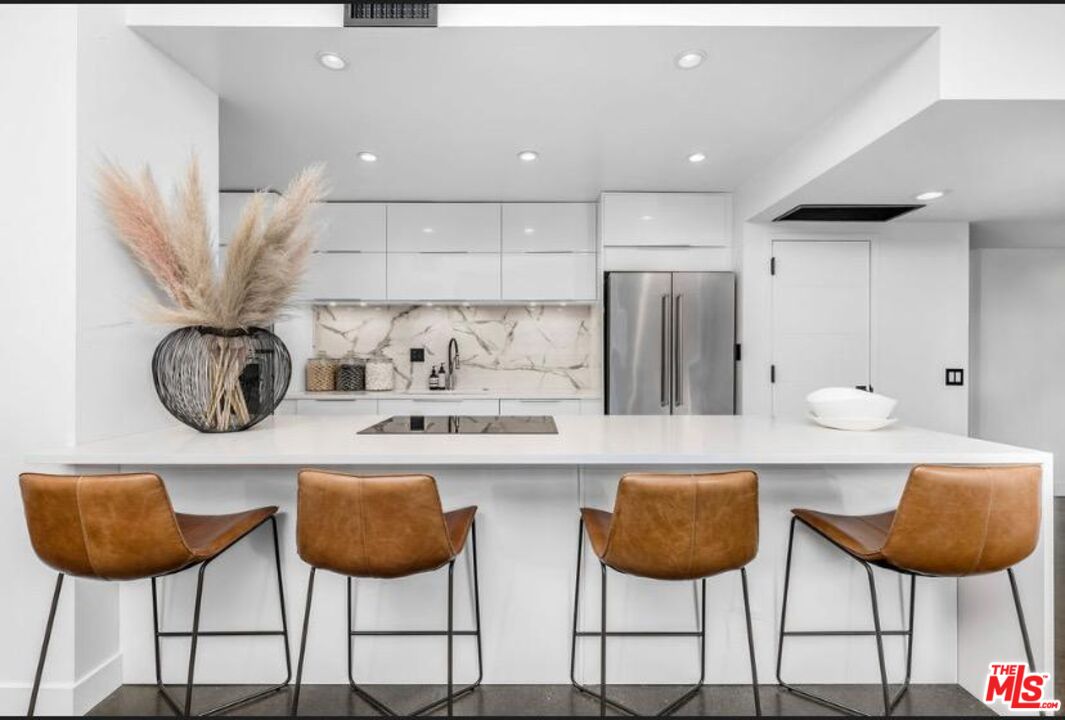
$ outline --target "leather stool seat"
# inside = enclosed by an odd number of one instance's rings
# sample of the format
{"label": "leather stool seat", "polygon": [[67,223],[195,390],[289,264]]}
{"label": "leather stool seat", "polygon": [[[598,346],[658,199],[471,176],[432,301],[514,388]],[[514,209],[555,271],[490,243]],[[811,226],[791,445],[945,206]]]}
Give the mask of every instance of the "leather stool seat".
{"label": "leather stool seat", "polygon": [[275,506],[268,506],[242,512],[222,515],[201,515],[174,513],[180,532],[193,555],[201,560],[213,558],[222,553],[248,533],[277,513],[279,509]]}
{"label": "leather stool seat", "polygon": [[886,542],[895,514],[895,510],[876,514],[859,516],[846,516],[805,509],[792,509],[793,514],[809,526],[853,556],[870,562],[881,563],[884,559],[881,552]]}

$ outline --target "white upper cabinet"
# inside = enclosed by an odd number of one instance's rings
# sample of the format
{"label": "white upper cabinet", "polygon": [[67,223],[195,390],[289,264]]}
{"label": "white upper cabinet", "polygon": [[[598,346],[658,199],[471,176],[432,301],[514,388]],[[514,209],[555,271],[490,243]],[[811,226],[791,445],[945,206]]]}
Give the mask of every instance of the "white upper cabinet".
{"label": "white upper cabinet", "polygon": [[386,253],[313,253],[310,258],[306,277],[298,294],[298,300],[365,300],[369,301],[386,299]]}
{"label": "white upper cabinet", "polygon": [[405,203],[387,205],[387,248],[390,253],[401,252],[429,253],[443,252],[500,253],[500,205],[493,203]]}
{"label": "white upper cabinet", "polygon": [[386,205],[376,203],[355,203],[337,202],[321,204],[314,212],[313,220],[319,229],[318,242],[316,250],[320,252],[386,252]]}
{"label": "white upper cabinet", "polygon": [[502,299],[521,301],[594,301],[596,297],[596,255],[592,253],[561,253],[503,254],[502,259]]}
{"label": "white upper cabinet", "polygon": [[604,246],[697,247],[726,247],[731,245],[732,224],[731,217],[731,196],[727,194],[703,193],[604,193],[601,198]]}
{"label": "white upper cabinet", "polygon": [[508,203],[502,205],[502,249],[504,253],[531,252],[596,252],[596,205],[592,203]]}
{"label": "white upper cabinet", "polygon": [[452,300],[457,301],[492,301],[500,299],[500,253],[403,253],[389,252],[387,256],[388,300],[420,301]]}

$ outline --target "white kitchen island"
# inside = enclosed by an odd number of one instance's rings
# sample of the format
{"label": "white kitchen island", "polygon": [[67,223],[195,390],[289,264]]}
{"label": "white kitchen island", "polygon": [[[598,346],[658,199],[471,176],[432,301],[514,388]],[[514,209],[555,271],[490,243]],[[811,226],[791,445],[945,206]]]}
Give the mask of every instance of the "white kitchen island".
{"label": "white kitchen island", "polygon": [[[611,507],[617,480],[623,472],[646,470],[694,471],[752,468],[760,480],[760,551],[749,568],[757,656],[762,683],[773,683],[790,507],[802,506],[844,513],[870,513],[895,507],[910,467],[920,463],[971,464],[1036,463],[1052,478],[1052,457],[1046,453],[900,426],[872,433],[849,433],[753,416],[557,417],[558,435],[356,435],[380,418],[282,416],[238,434],[203,435],[181,426],[35,454],[30,462],[51,464],[54,472],[156,471],[164,477],[177,510],[196,513],[221,513],[273,503],[279,506],[288,617],[296,655],[308,570],[295,553],[296,471],[302,467],[328,467],[351,472],[425,472],[436,475],[445,509],[476,503],[486,683],[564,683],[569,681],[569,653],[579,506]],[[962,580],[918,579],[913,682],[958,684],[980,694],[989,662],[1024,658],[1007,578],[1004,574]],[[791,629],[872,629],[867,583],[861,566],[801,528],[797,534],[788,624]],[[270,628],[279,624],[269,533],[261,530],[213,563],[206,574],[203,629]],[[356,615],[360,629],[445,627],[446,573],[439,571],[401,580],[356,582]],[[646,581],[612,573],[609,615],[611,629],[694,629],[697,617],[694,584]],[[793,683],[876,683],[879,679],[872,638],[790,638],[782,671]],[[742,597],[735,572],[708,582],[708,683],[749,683]],[[359,638],[354,659],[360,681],[440,684],[444,677],[444,642],[425,638]],[[698,670],[695,639],[623,639],[610,643],[610,682],[683,683],[695,680]],[[1042,540],[1035,554],[1016,568],[1033,647],[1040,670],[1053,668],[1052,486],[1044,480]],[[304,682],[345,683],[345,582],[326,573],[317,580]],[[203,642],[197,664],[198,683],[260,683],[284,676],[279,640],[251,637]],[[154,682],[149,584],[123,583],[119,597],[121,663],[125,683]],[[164,628],[185,630],[190,622],[194,572],[162,580]],[[905,587],[901,577],[877,570],[884,629],[904,628]],[[580,619],[587,629],[598,628],[599,573],[586,572]],[[456,628],[468,627],[471,616],[466,556],[457,565]],[[169,640],[163,649],[167,678],[178,682],[187,657],[187,642]],[[472,640],[456,639],[456,683],[474,677]],[[904,671],[904,639],[887,638],[888,679],[899,683]],[[578,677],[597,678],[597,640],[587,639],[578,660]]]}

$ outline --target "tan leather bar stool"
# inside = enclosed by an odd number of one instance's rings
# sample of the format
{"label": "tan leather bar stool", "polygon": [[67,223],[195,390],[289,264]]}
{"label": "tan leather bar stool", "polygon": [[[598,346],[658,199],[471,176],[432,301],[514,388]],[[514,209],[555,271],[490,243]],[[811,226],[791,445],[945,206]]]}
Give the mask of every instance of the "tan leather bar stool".
{"label": "tan leather bar stool", "polygon": [[[316,571],[323,568],[346,577],[348,629],[347,656],[350,689],[383,715],[422,715],[446,705],[448,716],[452,715],[454,701],[474,691],[480,685],[483,675],[476,545],[475,506],[444,513],[434,478],[427,475],[354,476],[315,470],[304,470],[299,473],[297,536],[299,556],[311,566],[291,714],[297,715]],[[359,636],[424,636],[447,637],[447,695],[410,712],[398,713],[356,683],[353,668],[353,638]],[[352,615],[352,579],[357,578],[394,579],[439,569],[448,566],[447,630],[355,630]],[[473,583],[474,630],[455,630],[453,626],[454,564],[470,536]],[[479,675],[474,682],[454,692],[453,685],[453,640],[455,636],[475,637]]]}
{"label": "tan leather bar stool", "polygon": [[[150,473],[85,476],[64,476],[23,473],[19,480],[31,542],[38,557],[58,573],[27,714],[33,716],[61,589],[65,575],[109,581],[151,579],[152,589],[155,664],[157,687],[176,714],[191,715],[197,645],[200,637],[279,636],[284,638],[286,677],[282,683],[212,708],[204,715],[224,711],[279,691],[290,683],[291,671],[275,507],[265,507],[228,515],[192,515],[175,513],[161,478]],[[267,521],[271,523],[282,626],[281,631],[200,631],[199,624],[205,570],[213,560]],[[156,578],[199,566],[191,632],[159,631]],[[191,638],[184,703],[180,704],[163,685],[159,650],[161,638]]]}
{"label": "tan leather bar stool", "polygon": [[[698,682],[657,714],[666,715],[673,713],[697,695],[705,682],[706,652],[706,578],[739,569],[742,582],[754,702],[757,715],[761,715],[746,571],[745,567],[756,556],[758,544],[758,498],[756,473],[749,471],[699,474],[628,474],[620,479],[613,513],[582,507],[578,541],[577,567],[571,659],[571,682],[576,689],[600,700],[600,715],[605,715],[607,706],[631,715],[642,714],[607,697],[606,649],[607,637],[697,637],[700,644],[700,669]],[[675,581],[698,581],[701,586],[700,622],[698,631],[641,632],[607,631],[607,568],[639,577]],[[580,631],[578,624],[582,546],[585,530],[601,567],[601,622],[599,631]],[[600,638],[600,689],[598,693],[576,680],[576,639],[585,637]]]}
{"label": "tan leather bar stool", "polygon": [[[1041,467],[1035,465],[975,467],[925,465],[912,468],[897,510],[867,516],[845,516],[805,509],[794,509],[788,545],[776,673],[781,688],[824,706],[853,715],[865,715],[861,711],[788,685],[781,677],[785,637],[874,636],[876,640],[885,715],[890,715],[909,688],[912,660],[916,577],[961,577],[1007,571],[1029,667],[1035,673],[1035,665],[1012,566],[1031,555],[1039,539]],[[795,528],[797,521],[860,563],[867,572],[874,626],[874,630],[788,631],[785,626]],[[873,566],[910,576],[909,627],[905,630],[885,630],[881,628]],[[906,676],[902,687],[892,699],[888,686],[883,647],[883,636],[905,636],[907,640]]]}

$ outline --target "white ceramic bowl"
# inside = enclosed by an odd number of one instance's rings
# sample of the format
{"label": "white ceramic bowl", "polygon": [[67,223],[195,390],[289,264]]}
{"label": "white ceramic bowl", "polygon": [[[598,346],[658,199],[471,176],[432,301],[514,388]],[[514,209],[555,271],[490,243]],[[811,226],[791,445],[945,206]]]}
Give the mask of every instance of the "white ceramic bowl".
{"label": "white ceramic bowl", "polygon": [[889,397],[852,388],[840,387],[830,387],[811,392],[806,399],[812,413],[821,418],[875,418],[886,419],[890,417],[897,404],[897,400]]}

